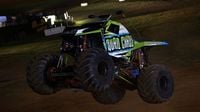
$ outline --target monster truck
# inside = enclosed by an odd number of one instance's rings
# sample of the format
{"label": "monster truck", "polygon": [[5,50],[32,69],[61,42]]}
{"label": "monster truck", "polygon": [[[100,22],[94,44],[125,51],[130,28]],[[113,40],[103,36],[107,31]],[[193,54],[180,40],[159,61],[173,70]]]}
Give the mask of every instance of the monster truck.
{"label": "monster truck", "polygon": [[169,44],[167,42],[145,41],[142,42],[135,40],[134,34],[132,35],[121,23],[111,20],[111,16],[105,17],[100,16],[92,19],[79,22],[77,26],[66,27],[62,35],[62,42],[59,55],[45,54],[34,57],[30,62],[27,68],[27,81],[32,90],[42,95],[47,95],[52,94],[64,88],[70,88],[81,89],[87,92],[90,92],[96,101],[103,104],[114,104],[120,101],[123,97],[127,89],[128,90],[132,91],[136,89],[140,97],[146,102],[154,104],[165,102],[172,96],[174,88],[174,82],[170,71],[165,65],[157,64],[152,64],[149,62],[148,53],[149,49],[155,46],[165,46]]}

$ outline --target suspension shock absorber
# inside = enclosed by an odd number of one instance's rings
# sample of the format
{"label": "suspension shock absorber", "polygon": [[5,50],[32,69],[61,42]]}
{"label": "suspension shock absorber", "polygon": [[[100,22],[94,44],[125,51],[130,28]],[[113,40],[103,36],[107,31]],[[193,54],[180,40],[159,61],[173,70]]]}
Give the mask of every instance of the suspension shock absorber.
{"label": "suspension shock absorber", "polygon": [[132,65],[131,76],[135,78],[139,75],[139,72],[142,68],[143,70],[144,64],[145,66],[144,54],[142,50],[140,49],[135,51],[134,51],[131,59]]}
{"label": "suspension shock absorber", "polygon": [[139,67],[141,70],[144,66],[145,62],[144,58],[144,54],[142,50],[140,48],[138,56],[139,56],[139,57],[138,61],[139,59]]}
{"label": "suspension shock absorber", "polygon": [[131,61],[134,67],[136,67],[140,69],[142,69],[144,67],[145,63],[144,54],[142,50],[141,49],[134,51],[134,52],[132,56]]}
{"label": "suspension shock absorber", "polygon": [[85,35],[83,42],[83,50],[86,50],[88,46],[87,45],[87,35]]}

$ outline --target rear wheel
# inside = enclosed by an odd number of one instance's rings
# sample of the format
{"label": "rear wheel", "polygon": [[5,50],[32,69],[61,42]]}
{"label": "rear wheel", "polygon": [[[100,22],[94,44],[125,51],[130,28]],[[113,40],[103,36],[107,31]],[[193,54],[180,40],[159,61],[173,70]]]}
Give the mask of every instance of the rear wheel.
{"label": "rear wheel", "polygon": [[172,96],[174,88],[174,84],[173,79],[171,75],[171,73],[165,66],[156,64],[157,65],[151,65],[145,69],[143,70],[142,74],[138,77],[137,82],[138,90],[139,94],[143,100],[149,103],[151,103],[155,104],[165,102]]}
{"label": "rear wheel", "polygon": [[83,53],[79,59],[79,63],[77,63],[77,67],[78,77],[83,83],[83,84],[86,88],[88,91],[92,91],[93,92],[105,90],[105,89],[109,88],[112,83],[112,81],[114,77],[115,72],[114,65],[112,58],[108,55],[109,54],[102,49],[94,48],[83,52]]}
{"label": "rear wheel", "polygon": [[39,55],[41,56],[34,57],[31,61],[27,68],[27,73],[26,78],[27,76],[27,81],[29,85],[32,89],[34,91],[37,93],[44,95],[52,94],[56,92],[57,90],[57,84],[56,80],[50,75],[54,72],[56,72],[56,66],[58,61],[58,57],[53,55]]}
{"label": "rear wheel", "polygon": [[119,102],[124,96],[126,91],[123,87],[121,87],[117,84],[113,83],[115,84],[112,84],[110,88],[108,88],[105,90],[100,92],[96,92],[92,93],[95,100],[100,103],[103,104],[115,104]]}

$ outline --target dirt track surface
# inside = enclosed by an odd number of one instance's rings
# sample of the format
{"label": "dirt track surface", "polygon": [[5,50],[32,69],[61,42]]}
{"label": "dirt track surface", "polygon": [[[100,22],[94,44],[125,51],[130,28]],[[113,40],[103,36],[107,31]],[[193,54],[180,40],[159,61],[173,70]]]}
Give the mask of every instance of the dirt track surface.
{"label": "dirt track surface", "polygon": [[200,21],[198,17],[194,19],[190,19],[178,22],[174,22],[162,24],[148,28],[143,31],[143,35],[152,39],[159,40],[163,40],[167,39],[170,43],[169,47],[159,48],[154,49],[151,54],[152,62],[157,63],[163,63],[167,65],[172,71],[175,82],[175,89],[173,97],[167,102],[162,104],[154,105],[143,102],[137,93],[137,91],[128,91],[122,101],[117,104],[113,105],[103,105],[98,103],[92,98],[91,94],[80,90],[77,91],[73,90],[63,90],[53,95],[47,96],[42,96],[35,93],[28,87],[25,76],[26,74],[26,65],[29,58],[23,56],[19,54],[13,55],[7,55],[1,56],[0,63],[0,112],[191,112],[200,112],[200,58],[199,60],[200,54]]}

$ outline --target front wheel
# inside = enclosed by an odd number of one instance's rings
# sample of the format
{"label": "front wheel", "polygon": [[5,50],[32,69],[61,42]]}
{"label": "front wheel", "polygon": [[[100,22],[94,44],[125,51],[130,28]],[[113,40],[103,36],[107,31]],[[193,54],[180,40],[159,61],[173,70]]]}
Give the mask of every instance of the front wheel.
{"label": "front wheel", "polygon": [[138,92],[142,99],[148,103],[156,104],[160,103],[165,102],[172,96],[174,88],[174,84],[172,76],[170,71],[163,65],[162,65],[154,64],[156,65],[151,65],[143,70],[141,74],[138,78],[137,80],[137,84]]}
{"label": "front wheel", "polygon": [[77,76],[81,81],[88,91],[97,92],[102,91],[110,87],[114,78],[115,72],[114,63],[112,59],[105,50],[96,48],[92,48],[94,49],[89,49],[83,52],[79,59],[79,63],[75,64],[77,65],[77,70],[76,70],[78,74]]}

